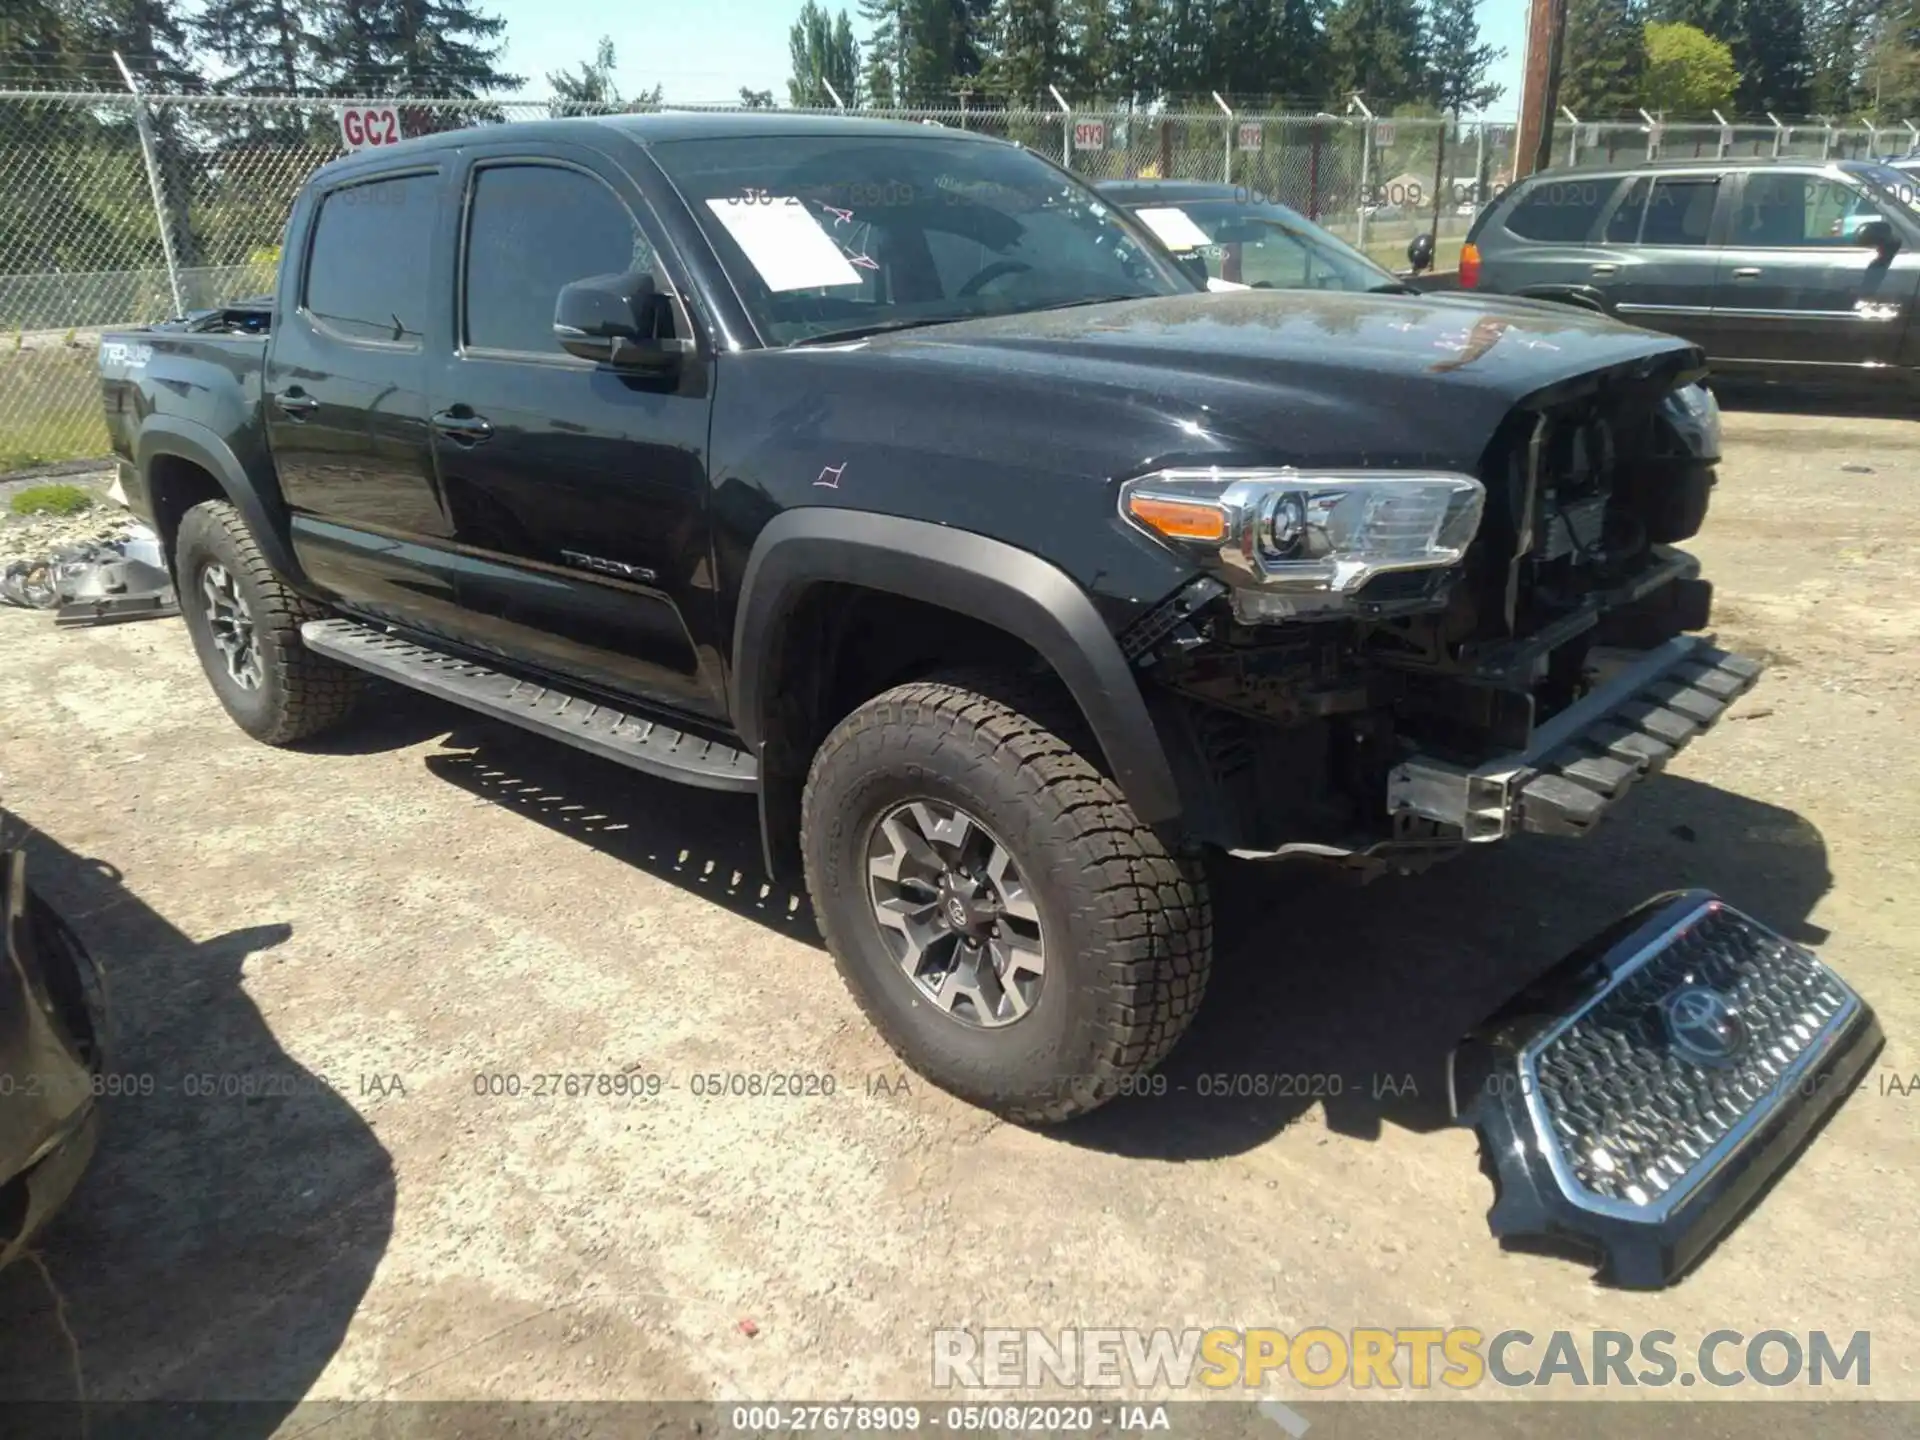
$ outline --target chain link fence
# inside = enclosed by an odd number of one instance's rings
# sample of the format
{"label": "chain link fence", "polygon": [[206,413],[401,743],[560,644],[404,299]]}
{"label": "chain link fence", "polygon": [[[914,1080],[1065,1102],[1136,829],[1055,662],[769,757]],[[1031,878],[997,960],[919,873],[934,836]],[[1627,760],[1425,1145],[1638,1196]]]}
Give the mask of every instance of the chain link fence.
{"label": "chain link fence", "polygon": [[[313,169],[345,152],[341,108],[365,101],[0,91],[0,470],[105,452],[94,356],[100,332],[271,289],[291,202]],[[1513,125],[1361,116],[1237,114],[1217,111],[955,109],[860,112],[962,128],[1024,143],[1090,179],[1159,178],[1226,182],[1290,205],[1390,266],[1398,266],[1413,235],[1434,229],[1440,266],[1449,265],[1478,206],[1513,176]],[[1820,124],[1729,126],[1575,123],[1556,139],[1557,162],[1577,166],[1633,163],[1646,157],[1783,155],[1845,157],[1906,151],[1917,139],[1911,128],[1845,129]],[[591,110],[547,101],[399,100],[399,129],[408,135]]]}

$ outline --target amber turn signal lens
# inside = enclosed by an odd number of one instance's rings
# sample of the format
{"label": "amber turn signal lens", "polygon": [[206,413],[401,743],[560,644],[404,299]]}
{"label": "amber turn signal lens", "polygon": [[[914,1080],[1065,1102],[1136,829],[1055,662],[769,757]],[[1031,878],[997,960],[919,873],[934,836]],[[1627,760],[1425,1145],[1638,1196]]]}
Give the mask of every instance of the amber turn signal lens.
{"label": "amber turn signal lens", "polygon": [[1227,535],[1227,520],[1223,511],[1213,504],[1175,500],[1143,495],[1128,497],[1127,508],[1132,518],[1160,534],[1172,539],[1223,541]]}
{"label": "amber turn signal lens", "polygon": [[1458,273],[1458,283],[1462,289],[1475,289],[1480,279],[1481,257],[1476,245],[1470,243],[1463,246],[1459,260]]}

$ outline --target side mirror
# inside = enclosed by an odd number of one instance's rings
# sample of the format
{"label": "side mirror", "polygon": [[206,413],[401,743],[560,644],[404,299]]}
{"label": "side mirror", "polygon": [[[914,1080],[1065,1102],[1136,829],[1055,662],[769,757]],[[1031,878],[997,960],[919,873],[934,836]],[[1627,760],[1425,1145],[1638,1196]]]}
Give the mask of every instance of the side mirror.
{"label": "side mirror", "polygon": [[659,292],[651,276],[645,273],[592,277],[563,286],[556,300],[553,328],[557,341],[570,355],[623,369],[660,374],[670,373],[693,348],[690,341],[675,337],[674,307],[669,297]]}
{"label": "side mirror", "polygon": [[1406,253],[1410,268],[1416,275],[1431,268],[1434,262],[1434,246],[1432,234],[1425,232],[1421,232],[1412,237],[1407,246]]}
{"label": "side mirror", "polygon": [[1898,248],[1899,241],[1891,222],[1883,218],[1875,218],[1862,222],[1855,231],[1854,239],[1857,244],[1884,252],[1890,252]]}

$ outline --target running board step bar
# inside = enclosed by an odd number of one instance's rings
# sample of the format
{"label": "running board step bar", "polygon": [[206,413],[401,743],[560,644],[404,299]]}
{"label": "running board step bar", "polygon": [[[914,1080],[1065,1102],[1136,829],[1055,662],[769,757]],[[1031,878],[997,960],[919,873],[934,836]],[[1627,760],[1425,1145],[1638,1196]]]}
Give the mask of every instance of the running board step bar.
{"label": "running board step bar", "polygon": [[347,619],[309,621],[301,627],[303,644],[315,653],[649,774],[709,789],[752,792],[758,789],[757,766],[747,751],[582,697],[516,677]]}

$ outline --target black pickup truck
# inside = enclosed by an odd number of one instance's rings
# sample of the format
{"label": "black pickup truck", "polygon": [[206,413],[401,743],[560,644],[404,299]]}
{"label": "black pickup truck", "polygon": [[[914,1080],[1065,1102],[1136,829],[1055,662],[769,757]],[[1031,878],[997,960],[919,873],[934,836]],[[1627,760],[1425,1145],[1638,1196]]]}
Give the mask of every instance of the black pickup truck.
{"label": "black pickup truck", "polygon": [[1030,150],[958,131],[838,117],[653,115],[465,129],[350,157],[317,171],[294,207],[273,298],[105,338],[105,404],[130,503],[165,537],[192,639],[221,703],[250,735],[285,746],[343,721],[370,671],[659,776],[758,796],[769,872],[809,891],[826,941],[858,1001],[907,1062],[961,1095],[1025,1121],[1061,1120],[1101,1104],[1166,1055],[1199,1006],[1210,966],[1209,857],[1328,860],[1369,874],[1410,869],[1519,831],[1576,834],[1722,712],[1757,668],[1702,641],[1711,591],[1678,543],[1702,523],[1719,424],[1692,345],[1557,306],[1477,297],[1258,288],[1211,294],[1144,223]]}

